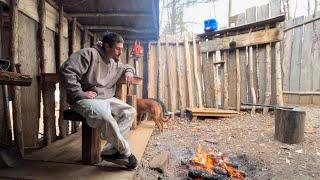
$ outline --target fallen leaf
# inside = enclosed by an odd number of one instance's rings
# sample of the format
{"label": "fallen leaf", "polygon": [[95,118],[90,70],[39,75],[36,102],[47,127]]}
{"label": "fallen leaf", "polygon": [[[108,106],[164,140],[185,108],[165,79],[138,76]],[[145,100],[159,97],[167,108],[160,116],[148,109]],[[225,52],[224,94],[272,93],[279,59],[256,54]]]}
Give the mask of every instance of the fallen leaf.
{"label": "fallen leaf", "polygon": [[300,153],[300,154],[304,152],[303,151],[301,148],[300,150],[296,150],[295,152]]}

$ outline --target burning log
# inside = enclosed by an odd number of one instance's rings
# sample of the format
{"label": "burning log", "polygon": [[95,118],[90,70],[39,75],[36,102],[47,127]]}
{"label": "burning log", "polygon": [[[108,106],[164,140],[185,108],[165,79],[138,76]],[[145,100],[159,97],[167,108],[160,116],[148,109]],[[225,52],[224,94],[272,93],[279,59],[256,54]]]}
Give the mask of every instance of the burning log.
{"label": "burning log", "polygon": [[190,171],[189,169],[188,176],[191,180],[192,179],[211,180],[227,180],[228,178],[222,175],[219,175],[214,173],[210,173],[206,171],[202,170],[195,169],[191,169]]}
{"label": "burning log", "polygon": [[215,173],[223,175],[227,175],[228,173],[225,169],[218,166],[215,166],[213,169]]}

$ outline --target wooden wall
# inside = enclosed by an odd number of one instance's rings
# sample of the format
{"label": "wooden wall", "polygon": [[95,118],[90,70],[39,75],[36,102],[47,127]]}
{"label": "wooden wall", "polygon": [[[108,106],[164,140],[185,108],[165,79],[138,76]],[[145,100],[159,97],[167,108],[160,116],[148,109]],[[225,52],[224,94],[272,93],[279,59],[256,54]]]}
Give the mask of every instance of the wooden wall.
{"label": "wooden wall", "polygon": [[19,62],[21,65],[21,73],[30,75],[33,79],[31,86],[27,87],[22,87],[21,90],[22,97],[21,98],[21,110],[23,119],[22,123],[24,131],[23,134],[25,146],[30,147],[36,147],[38,142],[39,119],[40,115],[40,86],[37,80],[37,75],[39,75],[39,63],[37,41],[37,22],[21,13],[20,12],[19,17],[19,26],[18,30],[19,44],[18,43],[19,49],[18,54]]}
{"label": "wooden wall", "polygon": [[283,85],[285,102],[296,104],[313,104],[320,105],[320,63],[319,59],[320,45],[319,41],[320,23],[320,11],[307,17],[298,17],[285,22],[284,31],[283,63],[282,61],[283,71]]}
{"label": "wooden wall", "polygon": [[[38,133],[43,134],[43,128],[44,123],[42,117],[40,117],[41,112],[39,111],[42,104],[40,96],[42,87],[40,85],[40,50],[39,26],[38,4],[38,0],[20,0],[18,6],[19,11],[18,14],[18,26],[17,30],[18,36],[18,55],[18,61],[21,65],[21,73],[31,76],[33,80],[31,86],[25,87],[21,87],[21,94],[20,103],[23,120],[22,120],[24,147],[26,149],[32,149],[37,148],[42,145],[39,140],[43,136]],[[57,48],[59,48],[57,40],[59,19],[59,12],[47,3],[45,3],[46,13],[46,26],[44,46],[45,48],[45,56],[46,60],[44,66],[44,73],[55,73],[58,67],[56,66],[59,59]],[[66,60],[69,55],[68,23],[66,17],[63,17],[62,40],[60,50],[62,61]],[[6,31],[1,34],[2,38],[1,42],[3,45],[3,51],[2,58],[8,58],[10,33]],[[51,128],[55,136],[59,134],[55,134],[56,125],[54,121]],[[2,97],[1,100],[1,117],[3,114],[3,110]],[[2,143],[6,143],[1,134],[0,141]],[[4,27],[7,28],[11,24],[7,21]],[[3,126],[3,118],[1,118],[0,125],[1,129]],[[53,98],[51,105],[55,103]],[[2,86],[1,88],[1,98],[2,96]],[[53,109],[53,118],[55,113]],[[51,139],[55,140],[56,138]]]}

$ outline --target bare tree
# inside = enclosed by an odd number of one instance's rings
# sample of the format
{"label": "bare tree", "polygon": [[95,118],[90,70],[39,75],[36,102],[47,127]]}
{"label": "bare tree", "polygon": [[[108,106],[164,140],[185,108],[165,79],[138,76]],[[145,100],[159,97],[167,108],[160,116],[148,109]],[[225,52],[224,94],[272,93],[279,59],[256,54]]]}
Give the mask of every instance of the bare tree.
{"label": "bare tree", "polygon": [[291,0],[284,0],[282,1],[283,5],[283,12],[285,12],[286,18],[286,20],[289,20],[290,18],[290,2],[289,1]]}
{"label": "bare tree", "polygon": [[315,0],[315,4],[314,2],[315,6],[314,8],[314,12],[315,14],[318,10],[318,0]]}
{"label": "bare tree", "polygon": [[311,12],[311,7],[310,0],[307,0],[307,3],[308,7],[307,5],[308,16],[310,16]]}
{"label": "bare tree", "polygon": [[162,9],[163,9],[162,13],[164,13],[168,16],[166,16],[166,21],[161,20],[162,26],[162,33],[165,34],[171,34],[182,33],[186,31],[187,29],[187,24],[184,20],[184,12],[185,8],[191,7],[196,5],[196,4],[213,2],[213,3],[217,1],[218,0],[162,0]]}

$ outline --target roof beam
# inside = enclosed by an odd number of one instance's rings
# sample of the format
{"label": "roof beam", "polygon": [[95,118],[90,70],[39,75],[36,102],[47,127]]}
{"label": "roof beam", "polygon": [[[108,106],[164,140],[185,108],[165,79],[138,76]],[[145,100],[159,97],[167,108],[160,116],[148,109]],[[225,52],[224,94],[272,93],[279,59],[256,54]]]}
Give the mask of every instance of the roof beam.
{"label": "roof beam", "polygon": [[156,30],[150,29],[151,28],[139,29],[129,27],[117,26],[98,25],[86,25],[84,26],[86,29],[93,30],[114,30],[125,31],[137,33],[155,33]]}
{"label": "roof beam", "polygon": [[120,13],[114,12],[110,13],[106,12],[104,13],[68,13],[70,16],[75,17],[151,17],[153,16],[152,13],[146,13],[148,12],[142,13],[130,13],[118,12]]}

